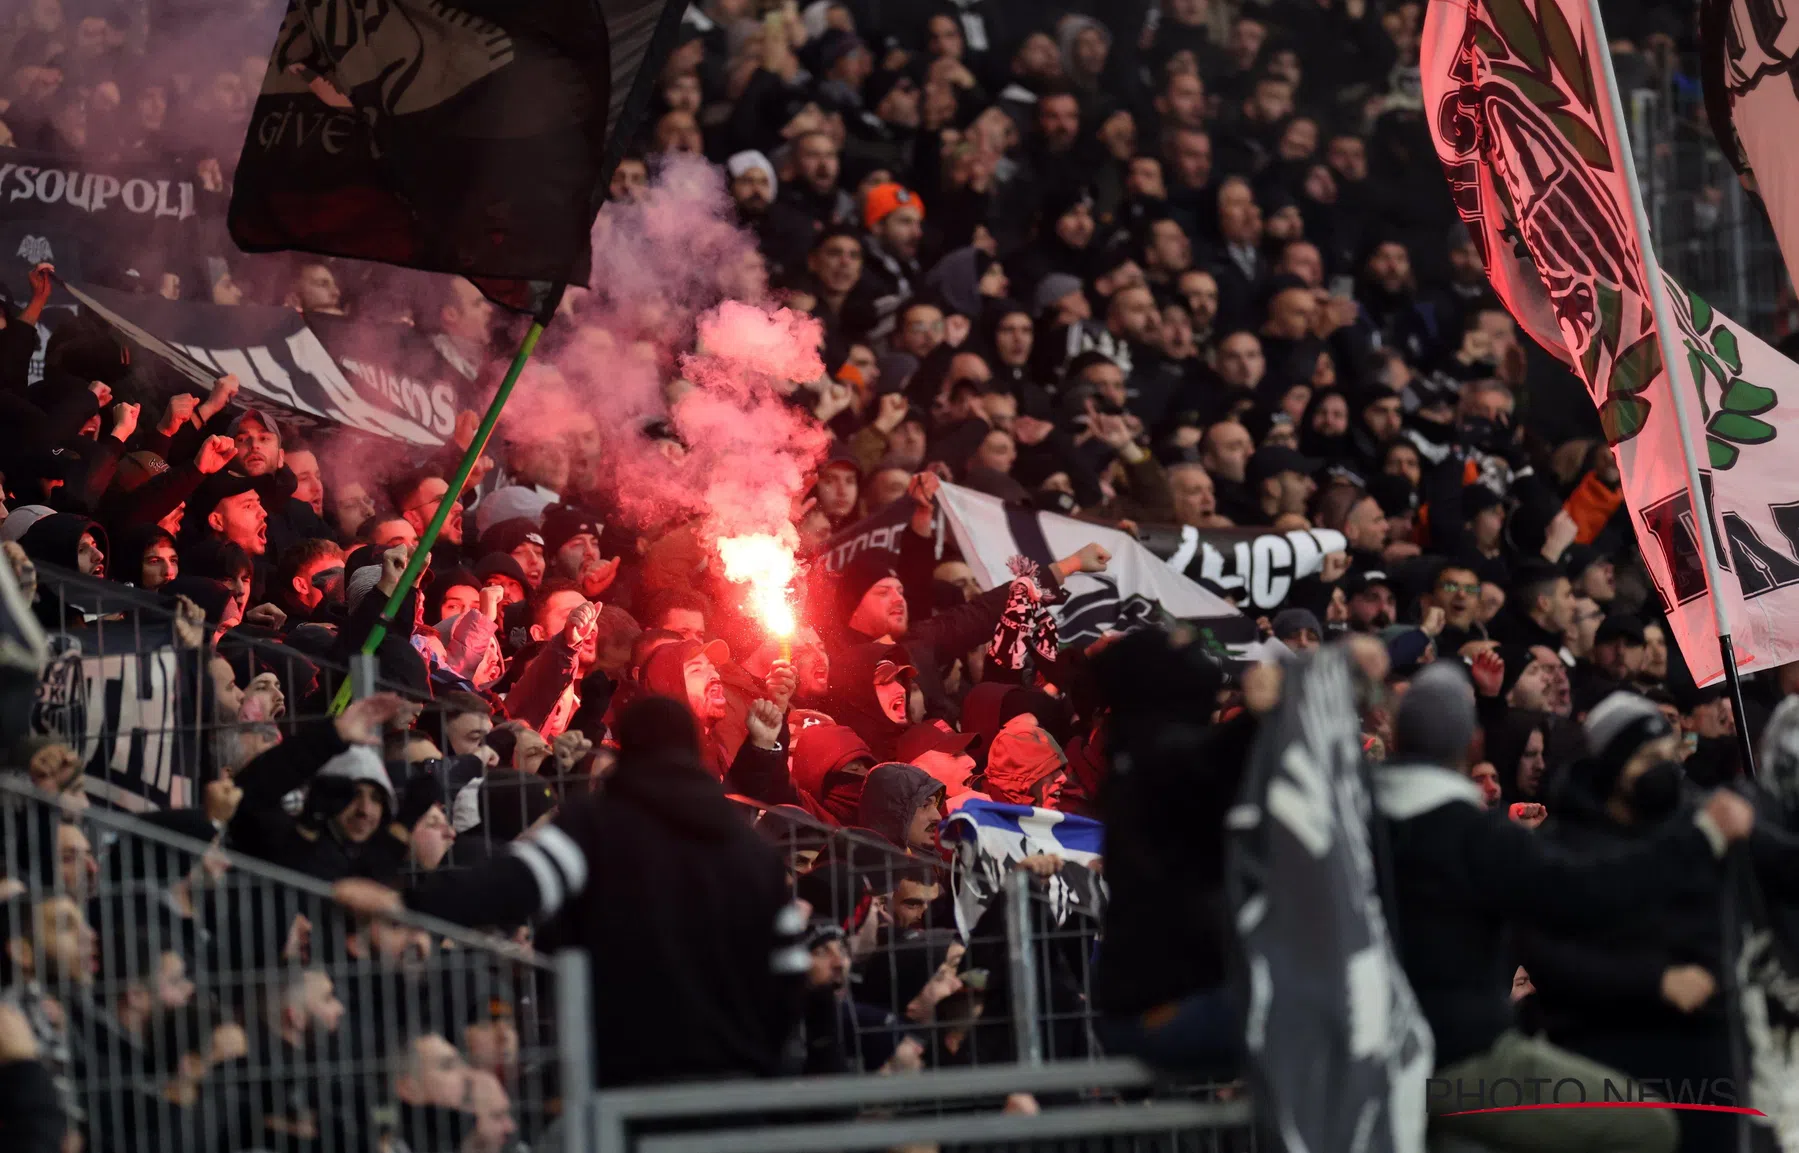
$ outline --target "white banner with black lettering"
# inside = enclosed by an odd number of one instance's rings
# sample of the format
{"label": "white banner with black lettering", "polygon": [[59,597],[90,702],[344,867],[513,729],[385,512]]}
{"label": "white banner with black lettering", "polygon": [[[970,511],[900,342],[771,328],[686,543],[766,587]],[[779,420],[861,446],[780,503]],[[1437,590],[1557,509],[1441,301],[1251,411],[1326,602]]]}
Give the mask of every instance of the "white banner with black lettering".
{"label": "white banner with black lettering", "polygon": [[1325,554],[1347,550],[1347,539],[1341,531],[1325,529],[1297,530],[1281,533],[1268,529],[1247,528],[1202,530],[1183,525],[1179,546],[1166,562],[1175,571],[1246,606],[1266,613],[1282,606],[1296,581],[1320,574]]}

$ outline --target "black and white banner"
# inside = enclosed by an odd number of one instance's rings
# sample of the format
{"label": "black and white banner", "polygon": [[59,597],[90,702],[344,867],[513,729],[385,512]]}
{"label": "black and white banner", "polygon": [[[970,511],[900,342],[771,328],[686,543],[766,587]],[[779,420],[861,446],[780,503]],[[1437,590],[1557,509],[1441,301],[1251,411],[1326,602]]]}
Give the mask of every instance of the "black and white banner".
{"label": "black and white banner", "polygon": [[1256,642],[1255,625],[1227,601],[1172,569],[1128,533],[1054,514],[1008,507],[998,498],[946,483],[939,490],[938,505],[964,558],[982,587],[993,588],[1010,581],[1009,559],[1020,554],[1044,567],[1092,542],[1105,547],[1113,558],[1104,574],[1076,574],[1064,582],[1071,598],[1055,609],[1061,642],[1068,644],[1094,640],[1108,632],[1124,632],[1159,624],[1167,617],[1196,623],[1213,648],[1232,649]]}
{"label": "black and white banner", "polygon": [[834,536],[814,554],[815,561],[823,564],[828,571],[835,573],[863,550],[880,549],[898,553],[902,534],[906,530],[916,505],[909,495],[895,501],[886,508],[874,513],[847,527]]}
{"label": "black and white banner", "polygon": [[45,565],[39,565],[38,610],[54,605],[65,626],[48,630],[29,715],[29,731],[63,738],[83,761],[86,792],[103,803],[135,813],[195,804],[198,752],[192,724],[201,665],[189,660],[184,674],[170,614],[150,593]]}
{"label": "black and white banner", "polygon": [[180,377],[203,391],[222,375],[235,374],[242,385],[239,403],[269,405],[303,425],[332,424],[414,445],[437,446],[451,437],[458,411],[473,406],[464,395],[466,381],[440,356],[428,338],[404,325],[375,325],[263,306],[220,306],[128,294],[66,282],[61,285],[79,306],[109,322],[128,340],[170,365]]}
{"label": "black and white banner", "polygon": [[150,227],[165,223],[190,227],[203,216],[219,216],[223,201],[214,202],[196,183],[192,173],[148,164],[93,164],[77,158],[12,149],[0,151],[0,215],[9,220],[43,220],[77,232],[146,235]]}
{"label": "black and white banner", "polygon": [[1347,539],[1340,531],[1325,529],[1297,530],[1283,533],[1253,528],[1206,530],[1183,526],[1178,545],[1166,562],[1173,570],[1241,604],[1245,608],[1267,613],[1283,605],[1295,581],[1320,574],[1324,555],[1348,549]]}
{"label": "black and white banner", "polygon": [[1238,802],[1227,817],[1227,887],[1244,956],[1246,1038],[1259,1112],[1291,1150],[1389,1150],[1393,1153],[1424,1153],[1426,1083],[1434,1065],[1434,1040],[1404,973],[1383,916],[1369,829],[1371,801],[1364,779],[1350,658],[1344,646],[1329,646],[1288,668],[1280,710],[1261,729]]}

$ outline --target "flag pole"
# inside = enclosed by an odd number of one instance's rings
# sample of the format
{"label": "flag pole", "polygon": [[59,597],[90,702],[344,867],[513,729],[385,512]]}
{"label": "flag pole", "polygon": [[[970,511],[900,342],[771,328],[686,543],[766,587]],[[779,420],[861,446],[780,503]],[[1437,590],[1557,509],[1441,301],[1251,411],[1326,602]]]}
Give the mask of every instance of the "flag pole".
{"label": "flag pole", "polygon": [[1705,494],[1690,422],[1692,415],[1685,380],[1678,374],[1686,359],[1676,342],[1676,329],[1667,297],[1666,285],[1655,254],[1608,41],[1597,0],[1585,0],[1595,40],[1592,53],[1600,59],[1620,162],[1628,189],[1632,224],[1646,276],[1661,357],[1671,393],[1682,454],[1725,676],[1734,711],[1739,752],[1746,775],[1755,776],[1753,750],[1746,728],[1741,681],[1735,658],[1729,619],[1722,594],[1723,584],[1711,504]]}
{"label": "flag pole", "polygon": [[[554,312],[562,294],[559,287],[533,320],[516,352],[506,373],[475,432],[454,476],[432,519],[421,536],[408,564],[361,649],[364,654],[373,654],[387,635],[404,600],[429,562],[430,553],[454,506],[459,503],[464,488],[496,425],[502,410]],[[331,715],[340,714],[349,703],[352,695],[351,682],[347,677],[341,684],[330,708]]]}

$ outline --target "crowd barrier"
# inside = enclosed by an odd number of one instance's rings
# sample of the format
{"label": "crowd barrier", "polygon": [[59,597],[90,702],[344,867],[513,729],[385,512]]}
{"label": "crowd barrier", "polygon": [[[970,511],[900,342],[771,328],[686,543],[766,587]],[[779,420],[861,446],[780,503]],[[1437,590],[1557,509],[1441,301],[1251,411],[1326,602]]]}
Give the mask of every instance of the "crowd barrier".
{"label": "crowd barrier", "polygon": [[[357,685],[357,695],[401,688],[378,680],[371,659],[334,660],[328,651],[334,637],[321,627],[301,647],[235,629],[210,658],[202,661],[194,633],[183,633],[173,604],[154,593],[40,563],[36,566],[38,614],[46,623],[50,651],[32,702],[14,715],[29,715],[32,731],[64,738],[83,762],[85,788],[99,803],[133,812],[200,806],[203,784],[248,762],[257,752],[326,717],[330,699],[346,677]],[[230,717],[219,701],[229,679],[249,705]],[[232,666],[228,677],[214,661]]]}
{"label": "crowd barrier", "polygon": [[318,1153],[501,1153],[526,1147],[554,1148],[561,1131],[563,1073],[557,1043],[555,967],[534,956],[527,942],[503,940],[416,918],[360,924],[342,914],[321,882],[97,807],[70,821],[64,804],[9,775],[0,778],[0,841],[6,848],[4,916],[6,998],[29,1020],[64,1107],[96,1153],[236,1153],[254,1150],[314,1150]]}

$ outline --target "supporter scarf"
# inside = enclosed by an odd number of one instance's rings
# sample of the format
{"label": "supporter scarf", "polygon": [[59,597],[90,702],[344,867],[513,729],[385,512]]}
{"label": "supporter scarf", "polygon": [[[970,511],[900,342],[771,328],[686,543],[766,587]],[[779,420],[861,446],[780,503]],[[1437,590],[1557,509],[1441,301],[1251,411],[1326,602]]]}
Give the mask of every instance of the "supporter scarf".
{"label": "supporter scarf", "polygon": [[988,659],[998,666],[1015,671],[1022,671],[1033,653],[1043,663],[1055,662],[1059,645],[1056,622],[1046,607],[1047,596],[1037,583],[1035,563],[1015,555],[1008,564],[1016,576],[1011,585],[1007,603],[987,651]]}

